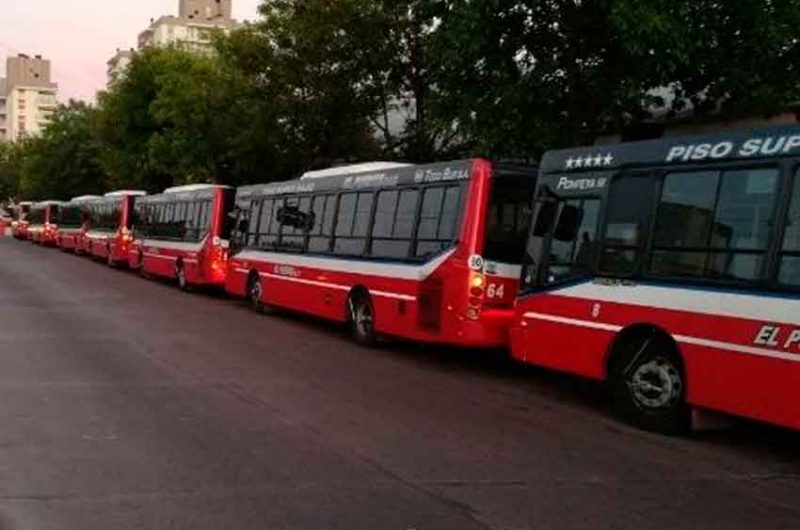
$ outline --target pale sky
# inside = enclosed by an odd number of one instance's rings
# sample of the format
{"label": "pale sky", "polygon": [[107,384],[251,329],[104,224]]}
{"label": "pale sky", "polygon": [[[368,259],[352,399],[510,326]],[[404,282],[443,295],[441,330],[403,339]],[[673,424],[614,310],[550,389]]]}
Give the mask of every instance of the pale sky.
{"label": "pale sky", "polygon": [[[135,47],[138,34],[148,26],[150,19],[165,15],[177,15],[179,0],[0,0],[0,76],[5,76],[5,56],[25,53],[32,56],[38,54],[52,61],[53,79],[59,86],[59,100],[65,102],[70,98],[91,100],[97,90],[104,88],[106,81],[106,63],[114,54],[117,48]],[[260,0],[233,0],[234,17],[241,21],[255,19]]]}

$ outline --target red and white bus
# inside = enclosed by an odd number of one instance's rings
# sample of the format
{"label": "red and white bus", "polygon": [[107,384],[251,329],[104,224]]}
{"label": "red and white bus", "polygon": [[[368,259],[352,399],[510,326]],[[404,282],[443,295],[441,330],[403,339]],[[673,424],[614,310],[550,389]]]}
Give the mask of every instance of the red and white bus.
{"label": "red and white bus", "polygon": [[230,234],[233,219],[228,215],[234,207],[234,190],[228,186],[210,185],[190,185],[168,189],[162,194],[142,198],[134,224],[136,241],[129,252],[129,264],[146,275],[155,276],[176,280],[180,288],[186,290],[195,286],[224,286]]}
{"label": "red and white bus", "polygon": [[479,347],[507,346],[536,175],[535,168],[497,165],[481,159],[419,166],[363,165],[308,175],[295,181],[243,187],[237,190],[237,227],[226,287],[233,296],[247,297],[256,309],[273,305],[350,324],[355,340],[366,345],[374,342],[379,334],[421,341]]}
{"label": "red and white bus", "polygon": [[626,418],[646,428],[670,433],[688,428],[694,411],[710,410],[800,429],[800,146],[800,127],[796,127],[563,150],[544,155],[512,335],[512,355],[519,360],[609,382],[617,409]]}
{"label": "red and white bus", "polygon": [[84,241],[84,237],[88,227],[90,217],[88,208],[88,204],[93,200],[99,199],[100,196],[88,195],[73,198],[62,205],[59,211],[58,222],[58,227],[56,233],[56,244],[62,251],[69,252],[69,251],[78,253],[82,252]]}
{"label": "red and white bus", "polygon": [[34,202],[26,201],[22,201],[15,205],[12,211],[13,217],[11,224],[12,236],[17,239],[23,240],[27,240],[27,229],[28,225],[27,216]]}
{"label": "red and white bus", "polygon": [[27,228],[27,235],[28,239],[37,244],[48,246],[55,246],[56,242],[56,238],[58,214],[61,202],[51,200],[35,203],[31,208],[26,219],[28,223]]}
{"label": "red and white bus", "polygon": [[0,208],[0,237],[4,237],[11,228],[11,224],[13,221],[13,214],[12,209]]}
{"label": "red and white bus", "polygon": [[108,265],[113,267],[121,263],[127,264],[133,237],[131,229],[134,215],[134,204],[147,194],[143,191],[122,190],[107,193],[101,198],[90,201],[87,205],[90,215],[89,228],[84,235],[85,249],[90,256],[104,260]]}

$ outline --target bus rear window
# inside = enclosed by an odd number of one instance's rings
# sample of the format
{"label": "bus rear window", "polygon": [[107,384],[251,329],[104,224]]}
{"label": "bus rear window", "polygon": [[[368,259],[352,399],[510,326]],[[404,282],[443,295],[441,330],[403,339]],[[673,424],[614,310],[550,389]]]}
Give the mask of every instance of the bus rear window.
{"label": "bus rear window", "polygon": [[521,264],[524,256],[528,229],[531,218],[531,205],[534,181],[531,176],[504,176],[494,179],[493,183],[486,223],[486,234],[484,246],[484,258],[488,260],[514,264]]}

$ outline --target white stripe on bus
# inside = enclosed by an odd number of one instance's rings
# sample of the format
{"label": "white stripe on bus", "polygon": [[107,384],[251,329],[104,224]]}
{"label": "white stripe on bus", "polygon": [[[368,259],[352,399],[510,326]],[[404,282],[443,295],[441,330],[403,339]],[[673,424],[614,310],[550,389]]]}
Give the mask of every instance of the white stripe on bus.
{"label": "white stripe on bus", "polygon": [[554,291],[551,295],[621,304],[631,304],[648,308],[664,309],[777,323],[797,324],[800,313],[800,299],[783,298],[745,293],[708,291],[689,288],[632,284],[608,284],[600,282],[590,282]]}
{"label": "white stripe on bus", "polygon": [[205,242],[205,237],[201,242],[197,243],[171,242],[156,240],[143,240],[140,244],[144,247],[156,248],[160,249],[171,250],[188,251],[188,252],[201,250]]}
{"label": "white stripe on bus", "polygon": [[[683,335],[672,335],[676,342],[686,344],[730,351],[749,355],[765,357],[794,362],[800,362],[800,355],[751,346]],[[535,312],[525,312],[524,318],[580,327],[616,333],[622,330],[622,326],[598,322],[575,319],[554,315]]]}
{"label": "white stripe on bus", "polygon": [[285,265],[345,273],[351,273],[399,279],[420,281],[426,279],[454,253],[454,248],[431,261],[420,265],[416,264],[397,264],[356,260],[349,260],[332,257],[304,256],[299,255],[259,251],[244,251],[235,256],[237,260],[264,262],[272,264]]}
{"label": "white stripe on bus", "polygon": [[[306,279],[267,273],[258,273],[261,277],[277,279],[302,284],[335,289],[344,291],[348,291],[353,287],[345,285],[328,282],[324,282],[316,280],[310,280]],[[416,301],[416,296],[377,290],[369,290],[370,295],[408,301]],[[240,272],[248,272],[240,268],[236,270]]]}

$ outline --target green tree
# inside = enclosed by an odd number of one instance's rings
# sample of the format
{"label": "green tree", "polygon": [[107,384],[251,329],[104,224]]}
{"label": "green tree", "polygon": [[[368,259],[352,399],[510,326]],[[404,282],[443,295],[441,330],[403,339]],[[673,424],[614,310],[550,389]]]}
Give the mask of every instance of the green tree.
{"label": "green tree", "polygon": [[372,81],[363,76],[365,60],[372,60],[369,47],[364,47],[363,32],[375,30],[361,20],[367,0],[311,0],[302,3],[286,0],[264,2],[260,8],[262,16],[259,22],[239,30],[220,43],[220,55],[248,81],[246,95],[252,123],[239,134],[240,154],[262,168],[260,181],[293,177],[305,170],[329,166],[335,162],[375,157],[379,152],[368,121],[375,113]]}
{"label": "green tree", "polygon": [[688,111],[698,116],[714,112],[769,113],[796,101],[798,40],[796,29],[800,20],[800,3],[796,0],[744,0],[735,3],[718,0],[599,0],[590,2],[537,0],[503,1],[432,0],[439,25],[433,46],[438,62],[433,81],[439,91],[436,105],[437,117],[443,127],[454,126],[473,152],[496,156],[527,158],[538,155],[546,148],[593,141],[602,132],[626,130],[658,114]]}
{"label": "green tree", "polygon": [[135,187],[156,192],[173,185],[202,182],[206,183],[239,184],[253,177],[253,171],[242,155],[250,147],[252,120],[247,94],[248,86],[241,74],[228,66],[216,56],[199,54],[179,47],[152,47],[139,52],[133,59],[124,76],[100,96],[100,113],[98,133],[103,145],[102,163],[116,187]]}
{"label": "green tree", "polygon": [[24,145],[5,142],[0,142],[0,202],[18,196],[22,170],[22,163],[24,155]]}
{"label": "green tree", "polygon": [[100,192],[104,187],[104,174],[99,163],[99,148],[96,141],[95,130],[96,109],[86,103],[71,101],[67,104],[59,106],[54,112],[49,123],[40,136],[27,140],[18,148],[22,150],[21,175],[19,189],[21,195],[27,199],[37,200],[46,199],[68,199],[74,196]]}

